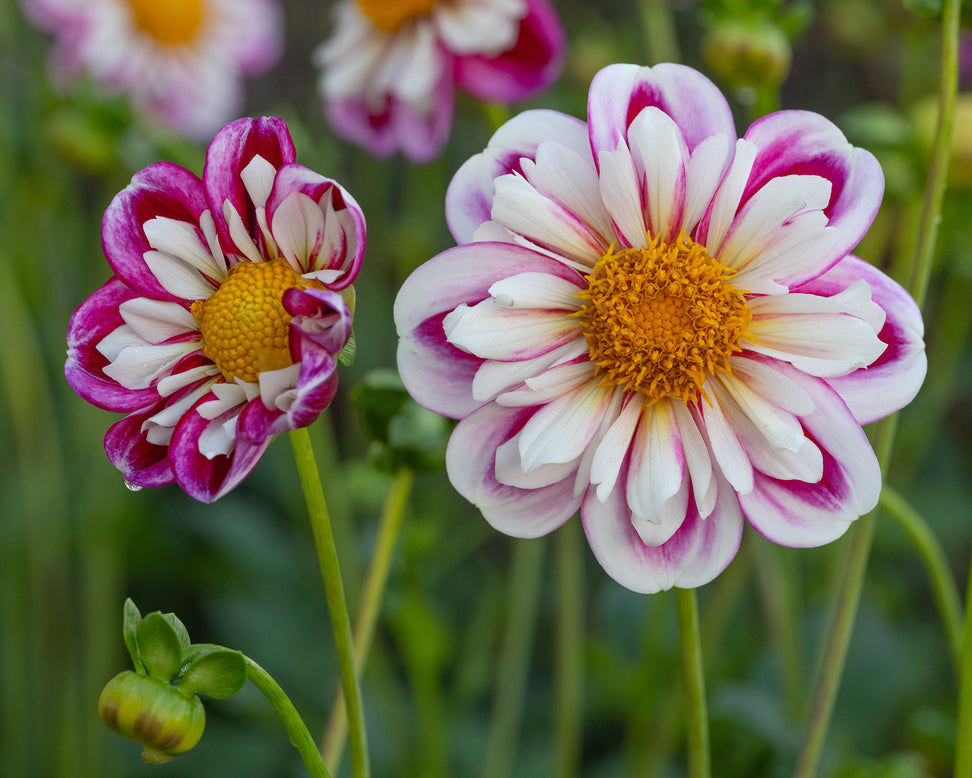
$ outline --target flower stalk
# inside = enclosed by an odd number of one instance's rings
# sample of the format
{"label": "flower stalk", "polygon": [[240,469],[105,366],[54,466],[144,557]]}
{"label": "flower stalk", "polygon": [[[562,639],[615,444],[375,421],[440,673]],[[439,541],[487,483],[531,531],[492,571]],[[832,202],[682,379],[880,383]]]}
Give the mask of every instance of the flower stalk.
{"label": "flower stalk", "polygon": [[290,432],[290,437],[300,480],[307,504],[311,527],[320,564],[337,653],[350,728],[350,742],[353,778],[367,778],[370,772],[364,716],[347,605],[328,511],[309,435],[305,427]]}
{"label": "flower stalk", "polygon": [[686,723],[688,747],[689,778],[709,778],[711,774],[708,721],[702,654],[702,645],[696,593],[694,589],[675,588],[675,596],[681,647],[682,667],[686,709]]}

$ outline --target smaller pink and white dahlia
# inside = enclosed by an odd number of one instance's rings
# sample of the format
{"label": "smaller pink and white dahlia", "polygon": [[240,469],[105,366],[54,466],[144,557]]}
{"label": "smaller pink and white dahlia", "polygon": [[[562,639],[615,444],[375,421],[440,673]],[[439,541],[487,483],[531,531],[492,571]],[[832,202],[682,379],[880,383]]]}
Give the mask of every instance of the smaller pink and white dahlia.
{"label": "smaller pink and white dahlia", "polygon": [[401,152],[413,161],[424,162],[434,158],[444,145],[451,130],[455,88],[460,88],[479,99],[507,104],[524,100],[547,88],[559,74],[564,52],[564,34],[557,15],[545,0],[343,0],[336,7],[334,32],[314,53],[315,64],[322,70],[319,84],[326,114],[337,135],[382,157]]}
{"label": "smaller pink and white dahlia", "polygon": [[831,542],[878,502],[881,469],[861,427],[907,405],[923,382],[926,368],[921,315],[909,295],[882,272],[851,254],[878,211],[883,192],[883,174],[871,153],[851,146],[834,124],[813,112],[785,111],[762,117],[739,139],[727,101],[710,81],[693,69],[669,64],[648,68],[614,64],[596,75],[590,87],[587,122],[548,109],[523,112],[496,131],[487,148],[460,167],[446,195],[446,215],[458,245],[431,259],[406,279],[395,304],[399,370],[412,397],[433,411],[459,420],[447,449],[447,468],[452,483],[497,529],[519,538],[549,534],[579,510],[589,544],[604,569],[622,585],[640,592],[704,585],[725,568],[738,549],[745,520],[773,542],[798,548]]}
{"label": "smaller pink and white dahlia", "polygon": [[109,458],[131,485],[143,487],[176,483],[191,496],[207,503],[229,492],[250,473],[275,435],[309,425],[330,404],[337,387],[336,358],[350,338],[354,281],[365,250],[365,218],[353,198],[336,182],[295,163],[295,149],[283,119],[239,119],[220,130],[209,145],[202,180],[177,164],[158,163],[141,170],[107,208],[102,225],[102,248],[115,275],[78,308],[68,327],[67,381],[80,396],[102,409],[128,414],[109,429],[104,443]]}
{"label": "smaller pink and white dahlia", "polygon": [[52,65],[57,79],[70,82],[84,73],[112,92],[127,95],[140,113],[194,139],[206,138],[241,110],[243,102],[242,77],[262,73],[276,63],[282,51],[283,18],[276,0],[20,0],[27,14],[40,27],[56,36]]}

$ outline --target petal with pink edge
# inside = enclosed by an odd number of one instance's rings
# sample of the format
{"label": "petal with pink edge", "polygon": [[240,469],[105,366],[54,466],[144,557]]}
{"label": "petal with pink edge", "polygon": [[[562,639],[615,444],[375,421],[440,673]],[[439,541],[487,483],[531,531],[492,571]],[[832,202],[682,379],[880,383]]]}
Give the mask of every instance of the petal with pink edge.
{"label": "petal with pink edge", "polygon": [[615,151],[619,139],[628,137],[628,127],[645,107],[656,107],[671,117],[680,128],[690,153],[704,140],[714,135],[726,135],[734,145],[736,138],[735,126],[729,106],[719,89],[706,77],[694,69],[678,64],[664,63],[651,68],[628,64],[609,65],[594,76],[589,90],[588,113],[590,141],[596,160],[600,151]]}
{"label": "petal with pink edge", "polygon": [[477,507],[492,526],[503,533],[519,538],[533,538],[548,534],[575,514],[581,503],[581,497],[573,495],[573,469],[561,480],[536,489],[523,489],[502,483],[496,477],[497,449],[515,436],[531,417],[535,409],[506,409],[489,403],[462,420],[452,434],[446,451],[446,465],[449,479],[458,492]]}
{"label": "petal with pink edge", "polygon": [[[648,546],[642,540],[632,522],[632,515],[624,496],[625,490],[617,487],[603,504],[598,500],[593,490],[589,490],[581,510],[584,530],[593,553],[606,572],[621,585],[636,592],[653,593],[677,586],[683,588],[698,587],[710,581],[723,571],[738,551],[744,522],[734,493],[725,481],[720,479],[716,506],[706,519],[700,519],[694,501],[689,501],[687,513],[679,529],[661,546]],[[626,463],[623,478],[628,478]]]}
{"label": "petal with pink edge", "polygon": [[484,242],[458,246],[441,253],[415,270],[400,288],[394,307],[394,318],[399,336],[398,366],[407,390],[431,411],[454,418],[465,416],[481,404],[472,396],[472,382],[482,360],[461,351],[446,340],[442,322],[447,314],[461,304],[473,305],[489,297],[489,286],[502,279],[525,272],[551,274],[583,286],[581,275],[560,263],[531,250],[511,244]]}
{"label": "petal with pink edge", "polygon": [[565,34],[556,12],[545,0],[527,0],[527,14],[521,21],[517,39],[511,48],[496,56],[457,56],[454,66],[454,77],[458,86],[481,100],[510,104],[528,99],[552,84],[559,74],[563,65],[565,48]]}
{"label": "petal with pink edge", "polygon": [[812,175],[824,177],[832,183],[831,199],[824,212],[829,220],[829,226],[840,230],[840,241],[801,276],[790,279],[791,288],[818,275],[854,248],[872,223],[883,197],[884,179],[879,163],[869,151],[851,146],[838,128],[825,117],[806,111],[781,111],[764,117],[755,122],[745,134],[745,138],[757,146],[757,155],[742,202],[773,178],[786,175]]}
{"label": "petal with pink edge", "polygon": [[871,446],[859,424],[836,392],[823,380],[804,375],[781,361],[777,367],[807,392],[815,404],[815,411],[801,418],[807,439],[814,443],[823,455],[823,476],[817,483],[774,479],[756,470],[754,490],[739,498],[747,519],[762,534],[775,543],[792,547],[811,547],[826,544],[840,537],[852,522],[875,506],[881,489],[881,472]]}
{"label": "petal with pink edge", "polygon": [[144,231],[143,224],[158,216],[198,225],[201,216],[208,206],[200,179],[182,166],[163,162],[150,165],[134,175],[129,185],[115,196],[105,211],[101,229],[102,245],[107,261],[118,276],[141,295],[154,299],[167,300],[178,299],[164,289],[144,260],[144,254],[152,249]]}
{"label": "petal with pink edge", "polygon": [[226,247],[235,246],[224,213],[224,205],[227,201],[241,217],[247,232],[253,237],[259,233],[254,206],[250,200],[241,173],[258,154],[276,169],[295,161],[296,152],[285,121],[276,117],[240,118],[224,127],[214,137],[207,150],[203,176],[203,183],[220,238]]}
{"label": "petal with pink edge", "polygon": [[117,278],[113,278],[88,298],[71,317],[67,333],[67,359],[65,365],[65,376],[72,389],[84,399],[98,407],[115,412],[129,412],[145,407],[158,399],[158,392],[152,388],[137,390],[126,389],[102,372],[110,362],[96,347],[103,338],[125,323],[118,307],[129,300],[142,299]]}
{"label": "petal with pink edge", "polygon": [[164,401],[128,416],[112,425],[106,434],[104,444],[109,461],[121,472],[125,479],[134,486],[145,487],[161,486],[172,483],[175,479],[168,456],[168,447],[147,442],[146,432],[142,430],[143,423],[166,405]]}
{"label": "petal with pink edge", "polygon": [[856,281],[863,279],[870,287],[872,300],[886,312],[886,319],[878,337],[888,348],[869,366],[844,376],[828,379],[828,383],[838,392],[860,424],[872,423],[904,407],[915,397],[923,382],[927,371],[927,360],[923,339],[924,329],[920,311],[911,296],[897,283],[878,269],[850,254],[823,275],[801,287],[798,291],[827,296],[838,294]]}

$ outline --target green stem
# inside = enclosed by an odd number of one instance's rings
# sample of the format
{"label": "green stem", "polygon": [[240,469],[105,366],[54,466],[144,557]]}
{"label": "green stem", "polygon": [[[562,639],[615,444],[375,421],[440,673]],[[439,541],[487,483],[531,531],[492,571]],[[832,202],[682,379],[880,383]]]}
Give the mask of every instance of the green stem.
{"label": "green stem", "polygon": [[972,729],[972,564],[970,564],[969,580],[967,585],[965,621],[961,647],[960,680],[958,707],[957,744],[954,774],[955,778],[972,778],[972,738],[967,736]]}
{"label": "green stem", "polygon": [[350,741],[352,760],[352,771],[354,778],[368,778],[369,768],[365,724],[355,660],[349,617],[333,534],[311,442],[306,427],[290,432],[290,437],[300,480],[307,504],[310,522],[321,569],[338,658],[348,717],[351,724]]}
{"label": "green stem", "polygon": [[711,774],[708,722],[701,640],[696,593],[694,589],[675,588],[675,596],[680,638],[684,690],[685,696],[689,770],[689,778],[708,778]]}
{"label": "green stem", "polygon": [[579,522],[569,522],[556,533],[558,621],[557,643],[556,752],[554,775],[558,778],[570,778],[576,775],[581,751],[584,668],[583,644],[584,636],[583,558]]}
{"label": "green stem", "polygon": [[[362,594],[354,630],[354,654],[358,669],[363,672],[369,653],[392,558],[408,499],[414,479],[414,472],[407,468],[402,468],[397,473],[386,498],[381,517],[375,547]],[[347,718],[343,690],[339,690],[331,710],[321,745],[321,751],[326,762],[336,771],[339,767],[347,732]]]}
{"label": "green stem", "polygon": [[[825,649],[820,672],[816,685],[803,745],[793,778],[812,778],[816,773],[839,687],[863,586],[864,577],[869,557],[878,511],[876,509],[857,520],[852,531],[851,544]],[[883,474],[890,457],[897,424],[897,415],[893,415],[878,423],[877,457]]]}
{"label": "green stem", "polygon": [[300,754],[311,778],[330,778],[330,775],[321,758],[314,740],[292,702],[283,690],[267,671],[254,661],[244,655],[248,678],[259,690],[269,702],[287,731],[290,742]]}
{"label": "green stem", "polygon": [[510,602],[508,624],[499,662],[498,687],[493,710],[491,728],[482,770],[483,778],[508,778],[512,773],[516,744],[522,717],[528,666],[534,635],[538,607],[543,558],[545,544],[541,539],[519,540],[513,545],[513,559],[509,590]]}
{"label": "green stem", "polygon": [[962,610],[960,596],[942,547],[928,525],[917,511],[893,488],[885,486],[881,495],[881,505],[895,518],[911,539],[927,569],[936,601],[947,636],[953,659],[958,667],[962,646]]}

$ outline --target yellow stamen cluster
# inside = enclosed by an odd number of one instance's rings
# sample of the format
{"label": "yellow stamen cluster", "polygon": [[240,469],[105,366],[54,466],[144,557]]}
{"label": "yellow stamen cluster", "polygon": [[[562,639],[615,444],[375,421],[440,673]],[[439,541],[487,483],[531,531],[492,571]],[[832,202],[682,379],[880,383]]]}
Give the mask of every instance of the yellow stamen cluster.
{"label": "yellow stamen cluster", "polygon": [[191,42],[196,36],[203,22],[204,12],[204,0],[128,0],[135,25],[149,36],[164,45],[177,45]]}
{"label": "yellow stamen cluster", "polygon": [[411,20],[428,15],[439,0],[357,0],[358,5],[361,10],[374,24],[378,29],[390,34],[396,32]]}
{"label": "yellow stamen cluster", "polygon": [[739,341],[746,334],[751,312],[742,292],[728,283],[735,273],[710,257],[704,247],[695,243],[684,233],[670,245],[654,237],[644,246],[605,254],[587,277],[589,288],[577,295],[587,302],[578,314],[582,318],[590,356],[603,385],[613,384],[646,395],[652,402],[669,396],[689,402],[699,397],[706,379],[718,371],[730,372],[729,357],[740,349]]}
{"label": "yellow stamen cluster", "polygon": [[289,347],[289,323],[292,318],[283,307],[282,297],[289,288],[324,288],[316,282],[302,278],[284,258],[265,262],[241,262],[230,269],[220,287],[204,301],[194,301],[190,310],[199,325],[204,353],[218,366],[227,380],[232,381],[236,378],[249,382],[255,381],[261,372],[283,368],[293,364]]}

